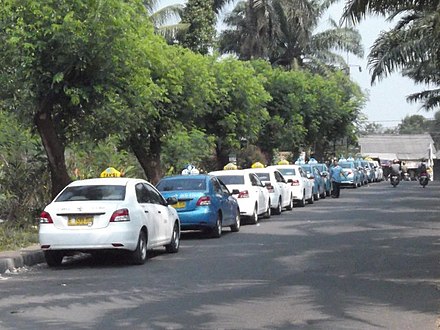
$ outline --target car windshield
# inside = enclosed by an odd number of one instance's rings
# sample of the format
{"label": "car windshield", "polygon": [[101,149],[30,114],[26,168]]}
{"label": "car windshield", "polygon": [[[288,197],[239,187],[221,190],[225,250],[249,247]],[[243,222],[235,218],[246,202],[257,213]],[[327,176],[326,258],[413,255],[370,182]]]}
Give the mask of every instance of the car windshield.
{"label": "car windshield", "polygon": [[67,187],[54,202],[77,201],[90,201],[113,200],[124,200],[125,198],[126,187],[119,185],[87,185],[83,186],[75,186]]}
{"label": "car windshield", "polygon": [[327,169],[325,169],[323,164],[316,164],[318,165],[314,165],[318,168],[318,170],[322,172],[326,170]]}
{"label": "car windshield", "polygon": [[292,176],[296,175],[296,172],[294,168],[278,168],[278,169],[284,176],[288,175]]}
{"label": "car windshield", "polygon": [[270,174],[268,173],[263,172],[261,173],[254,173],[257,174],[257,175],[261,181],[270,181]]}
{"label": "car windshield", "polygon": [[307,165],[302,165],[301,168],[302,166],[303,170],[309,173],[313,172],[312,171],[311,166]]}
{"label": "car windshield", "polygon": [[216,176],[226,185],[234,185],[232,184],[240,185],[244,184],[244,176],[242,175],[218,175],[220,176]]}
{"label": "car windshield", "polygon": [[202,191],[206,190],[206,182],[205,178],[177,178],[175,179],[167,179],[163,180],[158,183],[157,188],[160,191],[180,191],[178,190],[186,191],[190,190],[191,191]]}

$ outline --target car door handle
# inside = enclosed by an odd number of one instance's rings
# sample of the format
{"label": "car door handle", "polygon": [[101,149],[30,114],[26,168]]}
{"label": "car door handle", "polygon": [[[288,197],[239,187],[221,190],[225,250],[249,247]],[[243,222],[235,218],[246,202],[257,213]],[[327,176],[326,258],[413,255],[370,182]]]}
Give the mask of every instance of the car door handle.
{"label": "car door handle", "polygon": [[144,210],[145,213],[149,213],[149,211],[148,210]]}
{"label": "car door handle", "polygon": [[161,213],[161,211],[158,211],[158,213]]}

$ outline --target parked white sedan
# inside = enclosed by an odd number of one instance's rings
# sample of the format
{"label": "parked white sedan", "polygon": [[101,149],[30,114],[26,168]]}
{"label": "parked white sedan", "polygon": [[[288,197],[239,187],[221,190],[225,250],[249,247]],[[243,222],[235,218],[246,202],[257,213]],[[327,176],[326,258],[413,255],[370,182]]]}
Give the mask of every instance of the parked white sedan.
{"label": "parked white sedan", "polygon": [[270,195],[272,212],[274,214],[280,214],[284,208],[287,210],[292,210],[293,206],[293,197],[289,186],[287,182],[283,176],[279,171],[274,168],[267,167],[265,168],[258,168],[246,169],[249,171],[256,174],[259,178],[266,186],[269,191]]}
{"label": "parked white sedan", "polygon": [[309,204],[313,204],[313,183],[307,178],[307,174],[303,170],[300,165],[290,164],[292,165],[277,165],[269,166],[275,168],[280,171],[289,184],[293,195],[294,202],[299,206],[304,207],[307,201]]}
{"label": "parked white sedan", "polygon": [[271,216],[270,196],[268,190],[264,184],[260,180],[256,174],[246,170],[223,170],[219,171],[215,171],[208,173],[215,176],[221,180],[227,187],[238,202],[240,210],[240,215],[248,218],[252,224],[258,223],[259,216],[263,216],[267,218]]}
{"label": "parked white sedan", "polygon": [[75,181],[66,186],[50,204],[46,206],[40,216],[39,239],[48,266],[57,266],[61,264],[64,256],[79,252],[92,252],[102,250],[121,250],[129,253],[134,264],[143,264],[147,258],[147,250],[164,246],[167,252],[172,253],[178,252],[180,241],[180,222],[177,212],[171,205],[178,201],[174,198],[165,200],[158,190],[145,180],[129,178],[99,178]]}

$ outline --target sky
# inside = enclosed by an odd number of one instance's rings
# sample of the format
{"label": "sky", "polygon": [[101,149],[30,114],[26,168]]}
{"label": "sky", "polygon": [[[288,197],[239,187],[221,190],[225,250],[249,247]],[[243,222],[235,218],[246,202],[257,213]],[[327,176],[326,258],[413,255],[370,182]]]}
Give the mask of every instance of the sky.
{"label": "sky", "polygon": [[[395,23],[386,22],[385,18],[377,17],[369,17],[355,27],[359,30],[362,37],[362,42],[364,47],[365,55],[363,59],[355,57],[354,55],[348,55],[346,59],[351,68],[350,73],[352,80],[359,84],[362,90],[367,94],[369,99],[366,104],[362,112],[367,118],[368,122],[373,122],[381,125],[385,127],[396,127],[406,116],[417,115],[421,115],[430,119],[434,117],[434,112],[428,112],[420,109],[421,105],[417,103],[407,103],[406,96],[413,93],[425,90],[427,87],[424,85],[415,85],[412,80],[401,76],[399,73],[394,73],[387,77],[371,85],[371,78],[367,64],[367,57],[370,48],[381,31],[385,31],[391,28]],[[326,26],[326,21],[331,17],[334,21],[339,21],[343,9],[344,1],[330,7],[328,14],[322,15],[323,22],[321,28]],[[158,0],[158,8],[171,4],[186,3],[186,0]],[[229,12],[233,7],[232,5],[225,9],[224,13]]]}

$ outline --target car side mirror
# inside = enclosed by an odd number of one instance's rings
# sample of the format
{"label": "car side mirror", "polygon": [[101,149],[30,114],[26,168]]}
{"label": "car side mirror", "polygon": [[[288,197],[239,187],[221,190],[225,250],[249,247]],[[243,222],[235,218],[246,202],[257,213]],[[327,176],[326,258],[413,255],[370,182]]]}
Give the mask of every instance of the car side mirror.
{"label": "car side mirror", "polygon": [[237,189],[233,189],[231,193],[231,195],[237,195],[241,192]]}
{"label": "car side mirror", "polygon": [[178,203],[178,201],[177,197],[173,197],[175,196],[171,197],[168,197],[166,200],[168,205],[174,205]]}
{"label": "car side mirror", "polygon": [[289,183],[293,183],[293,179],[288,179],[287,183],[288,182]]}

